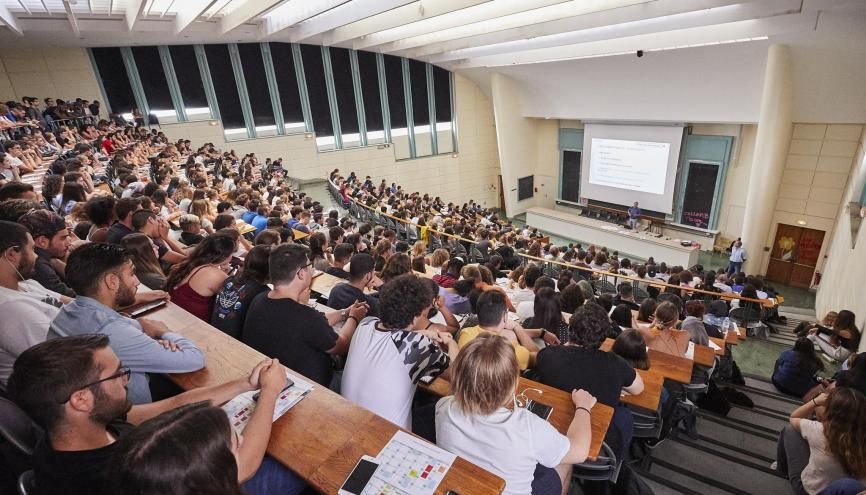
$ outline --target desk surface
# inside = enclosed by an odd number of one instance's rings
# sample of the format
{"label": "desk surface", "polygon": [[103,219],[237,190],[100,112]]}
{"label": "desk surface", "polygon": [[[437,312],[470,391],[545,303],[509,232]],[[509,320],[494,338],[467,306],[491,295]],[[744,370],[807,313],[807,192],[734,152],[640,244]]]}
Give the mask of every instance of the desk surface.
{"label": "desk surface", "polygon": [[[565,435],[574,416],[575,407],[570,394],[559,389],[521,377],[519,381],[518,390],[525,393],[528,398],[553,407],[549,422],[561,433]],[[589,451],[589,458],[595,460],[598,455],[613,416],[613,408],[597,402],[591,412],[591,418],[592,438]],[[431,385],[422,385],[423,388],[436,395],[443,396],[450,394],[450,382],[438,377]],[[538,389],[544,391],[540,394],[527,389]]]}
{"label": "desk surface", "polygon": [[[673,355],[650,349],[648,355],[650,362],[650,367],[649,371],[680,383],[689,384],[691,380],[693,361],[683,357]],[[600,349],[606,352],[610,352],[614,343],[613,339],[608,338],[602,344]]]}
{"label": "desk surface", "polygon": [[[335,493],[362,454],[376,456],[399,428],[395,425],[356,405],[324,387],[317,385],[312,392],[274,423],[267,452],[310,483],[314,488],[323,493]],[[147,318],[162,321],[173,330],[196,342],[206,355],[206,367],[198,372],[171,375],[172,380],[185,389],[215,385],[245,376],[265,356],[195,317],[172,303],[163,308],[148,314]],[[504,488],[504,480],[458,457],[437,490],[436,494],[443,494],[450,490],[465,493],[499,494]]]}

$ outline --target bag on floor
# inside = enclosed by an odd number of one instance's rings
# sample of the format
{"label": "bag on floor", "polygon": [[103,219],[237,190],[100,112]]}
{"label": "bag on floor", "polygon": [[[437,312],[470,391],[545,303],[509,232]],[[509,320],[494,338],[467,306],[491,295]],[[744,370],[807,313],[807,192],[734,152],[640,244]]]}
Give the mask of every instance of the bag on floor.
{"label": "bag on floor", "polygon": [[741,371],[735,362],[732,361],[732,363],[729,381],[734,384],[741,385],[745,385],[745,381]]}
{"label": "bag on floor", "polygon": [[754,402],[744,393],[731,387],[725,387],[721,389],[723,394],[729,403],[744,407],[750,408],[754,408]]}
{"label": "bag on floor", "polygon": [[727,415],[731,408],[731,406],[724,393],[716,386],[715,382],[711,380],[708,385],[707,392],[701,395],[696,402],[696,405],[702,409],[710,411],[723,416]]}

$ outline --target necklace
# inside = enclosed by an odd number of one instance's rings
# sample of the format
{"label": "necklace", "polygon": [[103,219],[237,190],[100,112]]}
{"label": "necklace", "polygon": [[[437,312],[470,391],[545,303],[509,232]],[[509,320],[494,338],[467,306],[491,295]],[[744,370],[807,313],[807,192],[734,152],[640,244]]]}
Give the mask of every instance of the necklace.
{"label": "necklace", "polygon": [[[673,350],[673,353],[667,352],[679,356],[686,354],[678,348],[679,347],[675,339],[670,339],[663,337],[666,335],[663,333],[659,333],[659,338],[665,345],[667,351]],[[673,349],[671,349],[670,342],[673,342]]]}

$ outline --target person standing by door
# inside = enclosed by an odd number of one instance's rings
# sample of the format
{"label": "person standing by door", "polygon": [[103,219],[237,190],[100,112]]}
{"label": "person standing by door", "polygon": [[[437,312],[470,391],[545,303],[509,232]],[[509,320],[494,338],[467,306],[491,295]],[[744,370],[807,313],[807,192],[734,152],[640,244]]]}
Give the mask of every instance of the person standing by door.
{"label": "person standing by door", "polygon": [[740,272],[743,264],[746,260],[746,250],[743,248],[741,239],[738,238],[734,243],[731,249],[731,254],[729,260],[729,265],[727,271],[727,275],[735,274]]}

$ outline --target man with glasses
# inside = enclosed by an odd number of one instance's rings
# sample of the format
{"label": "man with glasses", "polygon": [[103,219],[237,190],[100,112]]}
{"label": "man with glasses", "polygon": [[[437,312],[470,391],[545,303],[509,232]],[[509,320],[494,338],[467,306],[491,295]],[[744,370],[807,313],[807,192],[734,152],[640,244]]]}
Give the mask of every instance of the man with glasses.
{"label": "man with glasses", "polygon": [[[326,387],[330,384],[333,374],[333,362],[330,355],[346,355],[356,326],[367,315],[367,304],[356,301],[345,310],[322,313],[308,306],[312,280],[312,263],[309,259],[310,249],[298,244],[282,244],[272,250],[269,259],[269,271],[274,290],[258,295],[252,302],[247,313],[242,336],[246,344],[272,357],[276,357],[292,369]],[[332,327],[343,322],[338,334]]]}
{"label": "man with glasses", "polygon": [[217,386],[194,389],[168,399],[144,405],[132,405],[127,393],[132,372],[112,350],[113,343],[104,335],[81,335],[54,339],[38,344],[23,352],[16,362],[9,383],[9,396],[46,431],[33,453],[34,479],[37,493],[48,495],[84,494],[99,495],[112,493],[109,482],[110,462],[118,439],[143,422],[182,405],[204,401],[218,406],[239,394],[261,388],[258,404],[243,432],[244,440],[239,447],[238,458],[239,472],[253,478],[243,486],[251,493],[299,493],[304,485],[297,477],[270,458],[264,456],[270,434],[275,401],[287,382],[284,369],[277,360],[266,359],[253,368],[249,375]]}
{"label": "man with glasses", "polygon": [[16,358],[28,348],[46,339],[49,324],[57,314],[61,305],[61,299],[70,299],[46,289],[34,280],[28,280],[33,273],[36,260],[33,239],[24,227],[14,222],[0,221],[0,315],[4,315],[0,320],[0,388],[5,388]]}
{"label": "man with glasses", "polygon": [[[145,404],[152,400],[146,373],[179,373],[195,371],[204,367],[204,355],[193,342],[170,330],[161,322],[140,318],[136,320],[122,315],[115,310],[136,303],[136,292],[139,284],[131,258],[121,247],[103,243],[90,243],[77,248],[69,257],[67,265],[67,281],[78,295],[75,300],[63,308],[51,323],[48,338],[96,333],[110,337],[112,350],[133,370],[129,385],[129,397],[133,404]],[[154,290],[151,300],[165,297],[165,292]],[[138,302],[144,302],[140,297]]]}

